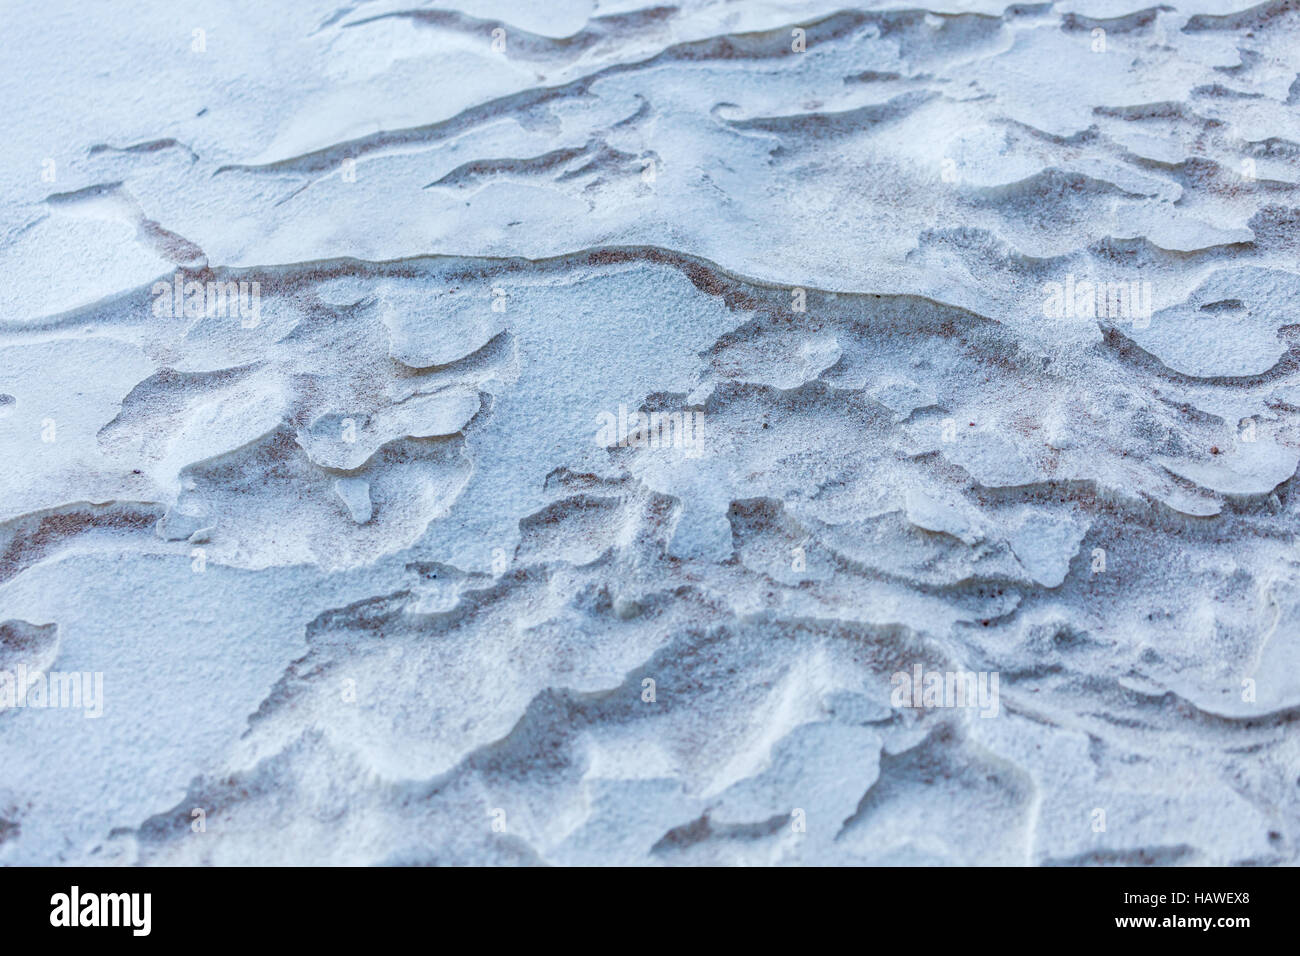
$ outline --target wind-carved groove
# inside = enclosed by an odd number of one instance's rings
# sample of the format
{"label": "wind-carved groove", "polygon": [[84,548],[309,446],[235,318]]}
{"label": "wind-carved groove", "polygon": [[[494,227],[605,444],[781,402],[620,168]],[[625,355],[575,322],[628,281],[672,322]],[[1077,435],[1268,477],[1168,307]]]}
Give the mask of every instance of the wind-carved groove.
{"label": "wind-carved groove", "polygon": [[1277,865],[1295,862],[1300,562],[1294,552],[1300,482],[1299,148],[1288,111],[1300,100],[1294,0],[1189,16],[1165,4],[1086,13],[1034,2],[991,13],[848,9],[801,21],[793,9],[704,1],[686,8],[657,5],[572,21],[494,19],[449,9],[344,7],[308,22],[263,17],[272,62],[191,48],[173,72],[224,63],[222,79],[165,116],[140,115],[145,88],[82,42],[49,51],[55,76],[95,75],[103,86],[94,118],[69,112],[67,150],[23,174],[1,242],[16,306],[0,322],[0,431],[10,464],[0,477],[0,664],[105,671],[112,719],[139,730],[74,755],[33,711],[0,713],[0,742],[21,769],[0,796],[0,863],[586,865]]}

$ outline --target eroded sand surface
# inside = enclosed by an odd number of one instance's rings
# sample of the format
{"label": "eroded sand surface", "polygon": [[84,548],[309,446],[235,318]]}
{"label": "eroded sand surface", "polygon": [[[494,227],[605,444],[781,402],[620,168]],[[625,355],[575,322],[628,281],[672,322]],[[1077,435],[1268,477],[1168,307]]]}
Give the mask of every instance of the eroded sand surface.
{"label": "eroded sand surface", "polygon": [[[0,253],[0,671],[102,674],[102,716],[37,705],[0,710],[0,863],[1294,864],[1300,854],[1300,569],[1294,477],[1300,452],[1300,5],[1241,2],[867,5],[691,0],[665,7],[596,0],[411,7],[398,3],[227,3],[179,16],[169,2],[95,13],[59,0],[7,19]],[[897,706],[894,674],[996,674],[995,707]],[[599,441],[602,423],[654,411],[703,424],[693,447]],[[1134,292],[1126,311],[1082,305],[1095,284]]]}

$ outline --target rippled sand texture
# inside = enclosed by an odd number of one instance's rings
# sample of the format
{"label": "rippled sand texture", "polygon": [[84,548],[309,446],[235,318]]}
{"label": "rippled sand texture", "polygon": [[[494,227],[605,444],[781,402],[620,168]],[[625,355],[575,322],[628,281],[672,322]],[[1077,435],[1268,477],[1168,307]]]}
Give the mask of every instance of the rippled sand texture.
{"label": "rippled sand texture", "polygon": [[[103,715],[31,706],[0,711],[0,863],[288,864],[1282,864],[1300,856],[1300,501],[1300,4],[1203,2],[1144,8],[1118,0],[907,7],[701,0],[660,7],[596,0],[409,8],[393,3],[225,3],[179,16],[170,2],[95,9],[59,0],[7,19],[0,359],[0,671],[103,673]],[[997,708],[897,706],[894,674],[997,674]],[[620,409],[703,414],[699,451],[597,441]],[[1084,282],[1135,289],[1129,312],[1080,305]],[[233,305],[187,314],[185,284],[235,289]]]}

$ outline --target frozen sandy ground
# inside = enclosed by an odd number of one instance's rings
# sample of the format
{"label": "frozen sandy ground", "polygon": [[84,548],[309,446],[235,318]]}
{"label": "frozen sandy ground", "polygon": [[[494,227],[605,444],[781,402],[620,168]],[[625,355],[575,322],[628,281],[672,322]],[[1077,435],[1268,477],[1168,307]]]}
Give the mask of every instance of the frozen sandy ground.
{"label": "frozen sandy ground", "polygon": [[[5,707],[0,714],[0,863],[1280,864],[1300,857],[1300,586],[1294,476],[1300,452],[1300,6],[1235,2],[867,5],[694,0],[653,9],[630,2],[462,3],[455,9],[364,3],[123,4],[116,10],[56,0],[10,14],[0,84],[8,119],[0,169],[0,673],[102,674],[101,707]],[[898,706],[896,674],[996,674],[998,695],[984,707]],[[680,448],[617,443],[620,408],[704,423]]]}

